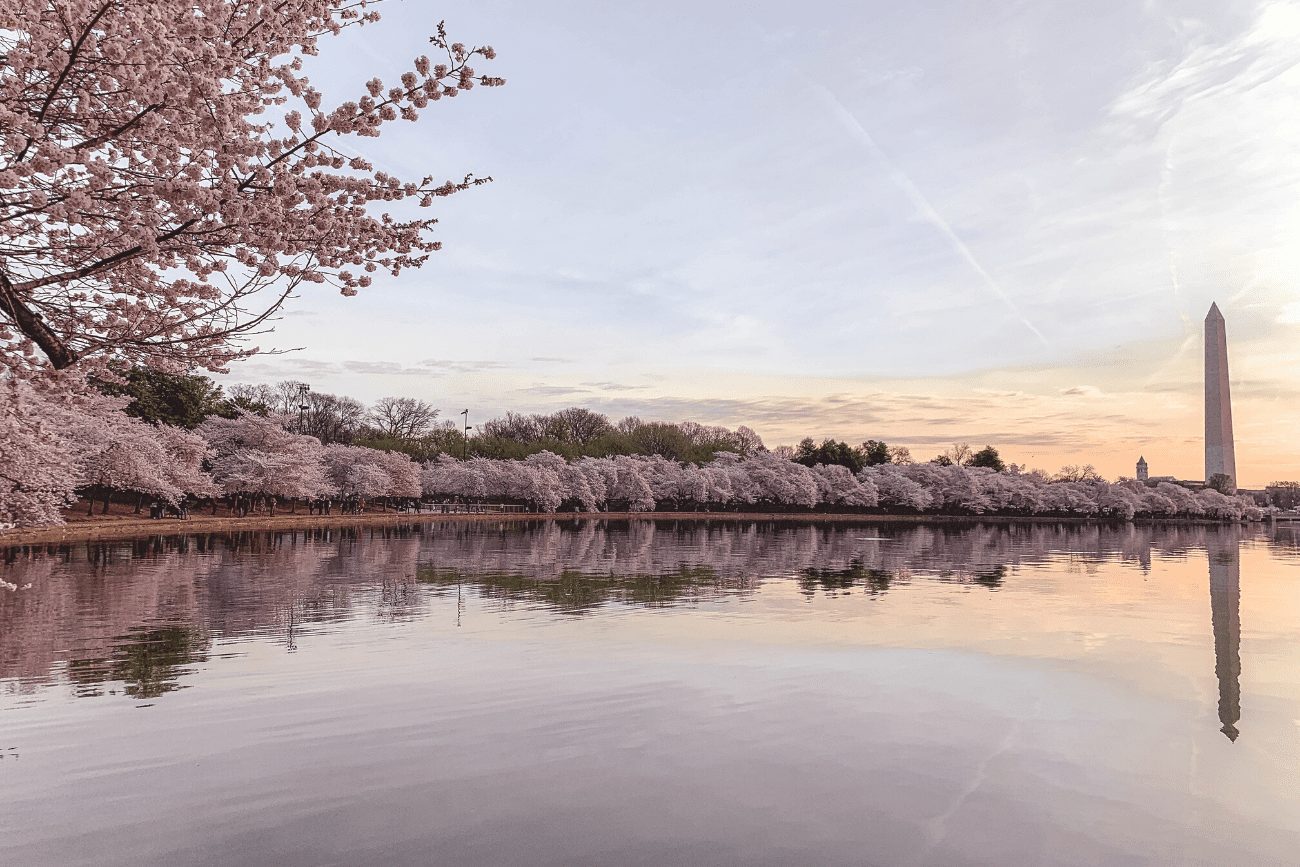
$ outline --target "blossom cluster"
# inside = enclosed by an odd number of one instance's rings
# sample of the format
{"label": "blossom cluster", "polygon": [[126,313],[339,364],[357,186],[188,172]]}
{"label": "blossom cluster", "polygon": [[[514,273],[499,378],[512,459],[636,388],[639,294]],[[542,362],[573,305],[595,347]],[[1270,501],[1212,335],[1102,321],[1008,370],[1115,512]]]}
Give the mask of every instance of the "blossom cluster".
{"label": "blossom cluster", "polygon": [[215,369],[254,350],[244,345],[298,287],[325,283],[350,296],[371,284],[373,276],[417,268],[441,245],[431,235],[437,220],[417,210],[491,178],[397,177],[374,166],[360,146],[396,123],[417,121],[436,101],[504,81],[474,68],[496,56],[492,48],[452,43],[441,25],[429,40],[435,56],[417,55],[395,81],[372,78],[349,99],[327,99],[303,73],[324,39],[378,20],[367,0],[297,0],[291,3],[248,3],[235,0],[0,0],[0,248],[0,368],[23,376],[78,366],[85,371],[128,360],[181,371],[197,366]]}

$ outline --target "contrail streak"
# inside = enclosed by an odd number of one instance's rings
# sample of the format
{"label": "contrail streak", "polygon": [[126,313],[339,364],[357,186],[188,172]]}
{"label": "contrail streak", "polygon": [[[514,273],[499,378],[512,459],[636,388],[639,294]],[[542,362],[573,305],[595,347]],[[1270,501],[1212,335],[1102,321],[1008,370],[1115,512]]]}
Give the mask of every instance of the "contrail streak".
{"label": "contrail streak", "polygon": [[1044,345],[1048,345],[1046,338],[1024,315],[1014,302],[976,258],[969,248],[904,172],[881,149],[870,134],[849,110],[825,86],[813,85],[835,115],[849,132],[863,144],[872,156],[886,171],[890,178],[908,198],[921,215],[948,240],[953,249],[979,277],[989,291],[1005,305],[1026,328]]}

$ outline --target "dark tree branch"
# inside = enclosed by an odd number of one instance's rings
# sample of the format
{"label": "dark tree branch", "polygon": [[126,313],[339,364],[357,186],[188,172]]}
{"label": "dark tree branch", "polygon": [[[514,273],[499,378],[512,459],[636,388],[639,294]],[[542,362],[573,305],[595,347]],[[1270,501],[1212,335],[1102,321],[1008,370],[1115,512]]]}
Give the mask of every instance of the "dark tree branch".
{"label": "dark tree branch", "polygon": [[0,270],[0,309],[11,319],[21,332],[34,342],[46,355],[56,369],[63,369],[72,365],[77,359],[76,353],[48,327],[39,315],[29,307],[18,294],[7,274]]}

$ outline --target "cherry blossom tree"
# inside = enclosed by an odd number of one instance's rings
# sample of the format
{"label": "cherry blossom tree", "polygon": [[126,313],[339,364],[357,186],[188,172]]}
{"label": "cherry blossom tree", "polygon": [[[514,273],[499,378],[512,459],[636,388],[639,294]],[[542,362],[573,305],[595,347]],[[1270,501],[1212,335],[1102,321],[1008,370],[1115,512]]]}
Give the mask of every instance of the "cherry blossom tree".
{"label": "cherry blossom tree", "polygon": [[417,498],[422,495],[422,486],[420,466],[404,453],[385,450],[370,450],[378,452],[377,463],[389,478],[389,485],[385,496],[404,499]]}
{"label": "cherry blossom tree", "polygon": [[630,456],[619,455],[608,460],[614,469],[614,483],[607,488],[607,500],[611,502],[620,502],[630,511],[652,511],[656,504],[650,487],[640,466],[641,462]]}
{"label": "cherry blossom tree", "polygon": [[471,463],[457,460],[448,455],[441,455],[434,460],[424,464],[421,473],[421,486],[424,494],[434,497],[451,497],[469,500],[475,500],[486,496],[486,487],[483,477]]}
{"label": "cherry blossom tree", "polygon": [[33,385],[11,378],[0,382],[0,530],[5,526],[57,525],[63,522],[62,510],[76,501],[75,490],[79,481],[61,419],[51,409],[54,403],[39,392],[44,383]]}
{"label": "cherry blossom tree", "polygon": [[1156,491],[1171,502],[1174,508],[1173,514],[1192,516],[1197,516],[1203,513],[1204,508],[1193,493],[1183,487],[1167,482],[1159,482],[1156,487]]}
{"label": "cherry blossom tree", "polygon": [[902,466],[901,472],[925,488],[930,495],[934,507],[962,513],[979,514],[987,511],[989,505],[981,490],[973,481],[971,472],[965,467],[955,464],[941,464],[930,462]]}
{"label": "cherry blossom tree", "polygon": [[355,446],[331,444],[324,448],[322,455],[325,471],[332,487],[338,493],[345,496],[358,496],[366,500],[389,497],[406,499],[419,497],[422,493],[421,470],[406,454]]}
{"label": "cherry blossom tree", "polygon": [[164,470],[168,458],[151,425],[121,414],[117,424],[101,424],[96,420],[87,420],[71,428],[75,449],[74,456],[82,484],[90,487],[92,495],[97,492],[103,495],[103,512],[107,513],[111,494],[115,491],[122,492],[133,491],[174,503],[179,502],[183,492],[171,484]]}
{"label": "cherry blossom tree", "polygon": [[855,477],[848,468],[840,465],[832,465],[818,464],[811,469],[818,489],[818,500],[820,504],[856,507],[874,507],[878,505],[879,494],[873,482]]}
{"label": "cherry blossom tree", "polygon": [[891,464],[864,467],[858,475],[863,482],[871,482],[878,491],[878,501],[881,506],[910,511],[923,511],[931,506],[934,500],[931,494],[920,484],[903,473],[903,466]]}
{"label": "cherry blossom tree", "polygon": [[526,499],[542,512],[555,512],[570,495],[561,472],[568,464],[561,456],[545,451],[530,456],[522,462],[521,468],[528,471],[527,483],[531,486]]}
{"label": "cherry blossom tree", "polygon": [[268,497],[273,511],[275,497],[312,498],[336,493],[327,473],[324,461],[325,450],[319,441],[312,437],[290,433],[273,419],[246,414],[233,418],[210,417],[197,430],[207,441],[212,452],[211,463],[213,480],[227,493],[233,495],[258,495]]}
{"label": "cherry blossom tree", "polygon": [[164,466],[164,476],[169,484],[186,494],[204,498],[217,496],[221,490],[209,473],[203,470],[203,464],[211,454],[206,440],[194,432],[168,425],[158,425],[155,432],[168,459]]}
{"label": "cherry blossom tree", "polygon": [[491,47],[473,48],[450,40],[440,23],[430,40],[436,57],[418,56],[396,82],[369,79],[353,97],[329,103],[302,71],[323,40],[378,19],[373,3],[333,0],[268,3],[239,0],[0,0],[0,341],[0,366],[23,374],[124,360],[180,371],[196,366],[217,369],[249,351],[246,342],[302,284],[329,284],[348,296],[369,285],[375,272],[394,274],[420,266],[439,245],[430,235],[434,218],[395,216],[383,210],[405,201],[421,207],[490,179],[401,179],[377,168],[354,146],[399,121],[416,121],[431,103],[504,81],[480,74],[473,65],[495,57]]}
{"label": "cherry blossom tree", "polygon": [[46,379],[27,381],[10,377],[0,385],[0,523],[23,525],[63,523],[62,509],[74,503],[76,490],[103,496],[105,511],[112,492],[132,492],[176,503],[186,494],[209,496],[215,491],[212,479],[200,467],[208,452],[205,440],[194,434],[171,426],[150,424],[121,412],[128,398],[106,396],[74,379],[70,385]]}
{"label": "cherry blossom tree", "polygon": [[590,491],[597,509],[602,509],[607,505],[609,487],[616,479],[616,474],[606,459],[584,458],[577,461],[574,465],[582,475],[583,481]]}
{"label": "cherry blossom tree", "polygon": [[1133,491],[1123,485],[1109,485],[1104,483],[1095,487],[1097,505],[1099,513],[1125,520],[1131,520],[1142,507],[1141,498]]}

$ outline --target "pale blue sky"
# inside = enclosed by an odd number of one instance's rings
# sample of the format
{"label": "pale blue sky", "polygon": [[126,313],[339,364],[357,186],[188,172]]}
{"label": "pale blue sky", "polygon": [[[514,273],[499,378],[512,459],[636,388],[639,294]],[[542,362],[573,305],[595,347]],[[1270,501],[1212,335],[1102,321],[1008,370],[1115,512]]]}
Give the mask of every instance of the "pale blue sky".
{"label": "pale blue sky", "polygon": [[425,268],[343,300],[318,290],[296,300],[267,345],[305,347],[300,353],[242,363],[230,379],[261,382],[289,376],[367,400],[401,392],[478,417],[583,404],[613,413],[753,425],[772,445],[804,434],[897,440],[927,453],[942,441],[998,439],[1013,458],[1046,466],[1092,459],[1112,475],[1130,471],[1135,449],[1158,455],[1152,470],[1195,476],[1199,459],[1199,322],[1214,298],[1229,320],[1243,482],[1300,466],[1293,437],[1300,321],[1300,7],[1293,3],[1210,2],[651,4],[479,2],[470,6],[410,1],[381,3],[383,22],[323,43],[314,78],[329,97],[352,98],[371,74],[395,81],[441,16],[456,40],[494,45],[506,88],[475,91],[363,145],[377,164],[404,176],[491,174],[497,181],[437,205],[445,247]]}

